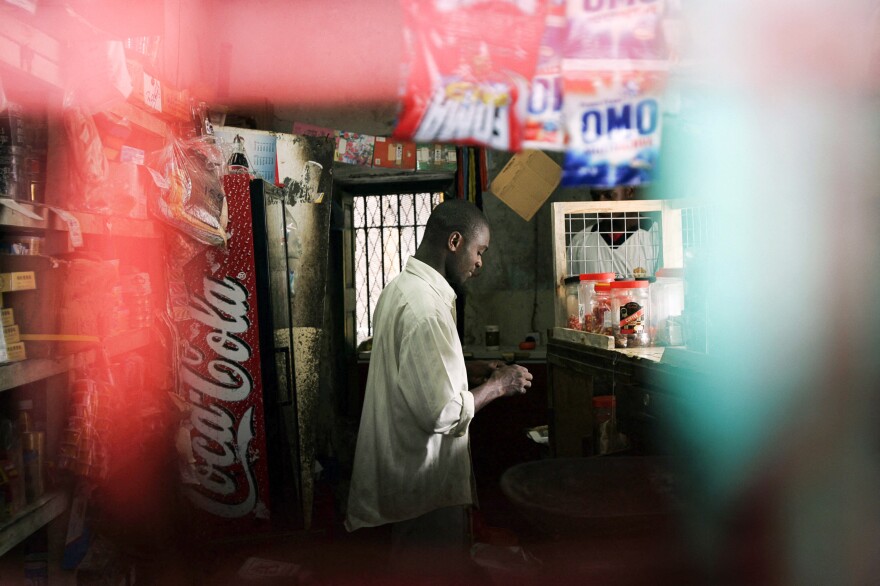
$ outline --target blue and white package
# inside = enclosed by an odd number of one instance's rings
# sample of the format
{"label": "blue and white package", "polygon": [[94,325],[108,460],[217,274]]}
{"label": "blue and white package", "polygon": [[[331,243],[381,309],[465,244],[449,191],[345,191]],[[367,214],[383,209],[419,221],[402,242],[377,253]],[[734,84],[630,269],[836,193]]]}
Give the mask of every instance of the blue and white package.
{"label": "blue and white package", "polygon": [[575,70],[566,69],[564,74],[565,102],[564,110],[568,142],[561,183],[566,186],[596,186],[605,187],[646,184],[652,182],[659,152],[662,122],[661,99],[666,76],[666,71]]}
{"label": "blue and white package", "polygon": [[664,0],[567,0],[568,29],[563,54],[563,115],[567,137],[566,155],[562,179],[562,185],[607,187],[645,184],[652,181],[660,146],[662,114],[661,104],[668,68],[668,50],[662,32]]}

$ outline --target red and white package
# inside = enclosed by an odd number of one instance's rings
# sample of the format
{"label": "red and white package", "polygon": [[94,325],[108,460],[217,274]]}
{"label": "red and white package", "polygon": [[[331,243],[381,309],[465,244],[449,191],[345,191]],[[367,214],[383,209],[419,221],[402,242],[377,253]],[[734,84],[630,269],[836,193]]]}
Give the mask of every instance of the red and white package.
{"label": "red and white package", "polygon": [[520,150],[529,81],[534,76],[539,46],[543,32],[546,0],[401,0],[404,17],[404,34],[410,62],[402,110],[394,135],[395,139],[422,143],[447,142],[490,147],[499,150]]}
{"label": "red and white package", "polygon": [[565,135],[562,111],[562,67],[563,49],[567,30],[566,11],[566,0],[548,0],[546,25],[540,46],[536,73],[531,83],[525,118],[523,148],[559,151],[565,148]]}

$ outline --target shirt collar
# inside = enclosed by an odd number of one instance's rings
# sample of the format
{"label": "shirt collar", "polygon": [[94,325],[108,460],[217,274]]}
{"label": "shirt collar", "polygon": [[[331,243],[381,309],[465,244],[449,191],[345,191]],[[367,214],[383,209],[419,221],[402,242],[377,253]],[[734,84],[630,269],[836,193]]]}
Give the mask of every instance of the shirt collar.
{"label": "shirt collar", "polygon": [[406,263],[405,271],[423,280],[437,292],[445,302],[452,304],[457,297],[455,292],[446,280],[434,269],[425,263],[419,260],[414,257],[410,257]]}

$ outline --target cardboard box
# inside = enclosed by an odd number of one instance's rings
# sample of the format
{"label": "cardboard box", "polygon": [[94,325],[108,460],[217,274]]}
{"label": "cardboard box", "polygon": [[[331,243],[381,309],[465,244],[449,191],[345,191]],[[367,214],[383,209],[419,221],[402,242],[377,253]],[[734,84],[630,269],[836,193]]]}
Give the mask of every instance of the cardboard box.
{"label": "cardboard box", "polygon": [[541,150],[525,150],[513,156],[490,184],[491,191],[526,221],[530,220],[560,183],[562,168]]}
{"label": "cardboard box", "polygon": [[2,335],[5,342],[7,346],[11,344],[16,343],[20,341],[20,334],[18,325],[13,324],[8,326],[3,326],[2,331]]}
{"label": "cardboard box", "polygon": [[186,89],[180,90],[165,86],[162,92],[162,109],[163,117],[172,120],[178,120],[189,121],[191,118],[190,105],[190,97],[189,93]]}
{"label": "cardboard box", "polygon": [[455,145],[439,144],[440,143],[423,144],[421,143],[416,145],[417,151],[417,170],[422,171],[457,171],[457,153]]}
{"label": "cardboard box", "polygon": [[34,272],[29,271],[25,272],[20,272],[0,273],[0,292],[9,292],[36,289],[36,281]]}
{"label": "cardboard box", "polygon": [[384,137],[376,137],[374,146],[373,161],[373,167],[392,168],[410,170],[415,170],[416,166],[416,147],[415,143],[392,141]]}
{"label": "cardboard box", "polygon": [[3,308],[0,312],[0,324],[3,327],[9,326],[14,324],[14,314],[12,308]]}
{"label": "cardboard box", "polygon": [[25,360],[27,356],[26,355],[24,342],[18,342],[5,346],[0,346],[0,363],[7,362],[12,362]]}
{"label": "cardboard box", "polygon": [[334,161],[364,166],[371,166],[372,162],[375,140],[374,136],[350,132],[336,131],[336,148],[334,154]]}

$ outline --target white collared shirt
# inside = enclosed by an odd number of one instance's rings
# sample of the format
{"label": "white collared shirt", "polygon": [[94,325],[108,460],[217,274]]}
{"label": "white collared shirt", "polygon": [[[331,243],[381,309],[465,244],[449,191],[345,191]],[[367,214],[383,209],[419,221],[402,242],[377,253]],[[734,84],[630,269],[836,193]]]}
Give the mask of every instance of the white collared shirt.
{"label": "white collared shirt", "polygon": [[423,262],[411,257],[402,273],[390,282],[381,293],[374,316],[374,337],[349,495],[346,526],[349,531],[413,518],[441,507],[473,503],[468,428],[475,412],[473,395],[469,392],[464,358],[456,329],[455,292],[440,274]]}
{"label": "white collared shirt", "polygon": [[[615,272],[619,278],[638,276],[653,276],[656,271],[660,254],[659,238],[656,225],[654,222],[650,230],[638,229],[616,248],[610,247],[598,231],[594,231],[589,227],[573,236],[567,248],[567,274],[574,275],[585,273]],[[641,275],[634,275],[637,271]]]}

